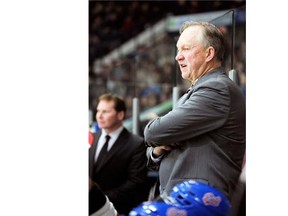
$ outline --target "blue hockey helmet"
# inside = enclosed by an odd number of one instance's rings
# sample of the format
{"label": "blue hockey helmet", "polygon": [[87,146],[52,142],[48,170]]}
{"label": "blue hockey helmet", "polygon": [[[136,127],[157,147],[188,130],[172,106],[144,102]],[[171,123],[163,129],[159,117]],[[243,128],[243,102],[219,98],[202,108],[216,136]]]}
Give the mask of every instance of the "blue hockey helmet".
{"label": "blue hockey helmet", "polygon": [[189,209],[187,209],[180,207],[176,207],[170,204],[164,203],[166,202],[155,201],[152,201],[148,202],[144,202],[130,211],[129,216],[193,216],[191,215],[193,214],[189,213]]}
{"label": "blue hockey helmet", "polygon": [[144,202],[138,206],[133,209],[129,214],[129,216],[228,216],[230,209],[230,204],[228,200],[221,192],[214,188],[206,184],[190,180],[175,185],[169,195],[162,197],[165,202],[156,201]]}
{"label": "blue hockey helmet", "polygon": [[218,190],[213,187],[201,182],[192,180],[188,180],[174,186],[170,193],[168,197],[164,198],[165,202],[170,204],[179,208],[182,207],[189,208],[191,211],[191,215],[196,216],[228,216],[229,214],[231,205],[225,195]]}

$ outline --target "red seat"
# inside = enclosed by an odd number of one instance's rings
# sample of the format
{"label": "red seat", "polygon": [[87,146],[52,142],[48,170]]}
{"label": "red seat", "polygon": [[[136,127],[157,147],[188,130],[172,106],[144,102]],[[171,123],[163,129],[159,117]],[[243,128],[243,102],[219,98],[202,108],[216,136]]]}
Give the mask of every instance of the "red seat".
{"label": "red seat", "polygon": [[89,136],[88,141],[90,145],[92,145],[94,140],[94,138],[93,133],[89,131]]}

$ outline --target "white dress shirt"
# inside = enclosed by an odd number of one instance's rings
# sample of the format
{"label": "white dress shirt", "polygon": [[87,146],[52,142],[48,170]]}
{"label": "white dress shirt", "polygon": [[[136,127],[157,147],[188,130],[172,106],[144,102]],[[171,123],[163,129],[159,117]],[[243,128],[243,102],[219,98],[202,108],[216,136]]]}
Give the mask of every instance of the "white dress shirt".
{"label": "white dress shirt", "polygon": [[106,135],[109,135],[110,137],[110,141],[109,139],[107,150],[108,152],[111,149],[115,142],[118,137],[122,131],[124,127],[122,126],[120,127],[116,130],[108,134],[106,133],[105,129],[101,129],[102,131],[102,133],[98,141],[98,144],[95,155],[95,161],[96,161],[103,146],[106,140]]}

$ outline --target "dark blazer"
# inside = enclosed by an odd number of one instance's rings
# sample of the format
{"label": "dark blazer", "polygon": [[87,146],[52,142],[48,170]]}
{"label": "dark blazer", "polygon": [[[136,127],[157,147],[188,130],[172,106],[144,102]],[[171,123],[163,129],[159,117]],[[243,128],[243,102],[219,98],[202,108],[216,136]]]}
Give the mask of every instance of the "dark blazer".
{"label": "dark blazer", "polygon": [[94,166],[94,160],[96,149],[101,132],[101,130],[94,134],[94,141],[89,150],[89,175],[93,181],[95,181],[109,198],[114,205],[119,214],[128,214],[130,210],[141,202],[147,200],[148,194],[146,194],[147,172],[146,165],[147,161],[145,153],[146,151],[143,138],[130,133],[125,127],[110,150],[107,157],[99,167]]}
{"label": "dark blazer", "polygon": [[[152,146],[147,149],[148,167],[151,169],[159,170],[159,174],[161,189],[160,193],[169,193],[174,185],[184,180],[191,179],[199,180],[219,189],[230,199],[238,180],[241,170],[242,162],[245,150],[246,138],[245,102],[240,90],[237,85],[233,82],[221,68],[219,68],[203,76],[191,87],[189,92],[185,93],[179,100],[174,109],[162,117],[160,117],[148,123],[144,131],[144,136],[148,145]],[[172,143],[175,148],[169,153],[165,155],[160,163],[154,163],[151,158],[152,147],[164,145],[169,145]]]}

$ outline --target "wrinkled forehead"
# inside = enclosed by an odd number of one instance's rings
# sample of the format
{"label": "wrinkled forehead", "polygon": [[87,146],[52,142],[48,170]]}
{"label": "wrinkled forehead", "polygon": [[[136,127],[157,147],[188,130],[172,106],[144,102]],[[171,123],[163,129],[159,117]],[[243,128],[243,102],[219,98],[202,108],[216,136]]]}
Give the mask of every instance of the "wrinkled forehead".
{"label": "wrinkled forehead", "polygon": [[201,26],[190,26],[183,31],[178,40],[176,46],[179,47],[188,45],[193,46],[199,43],[201,34]]}

